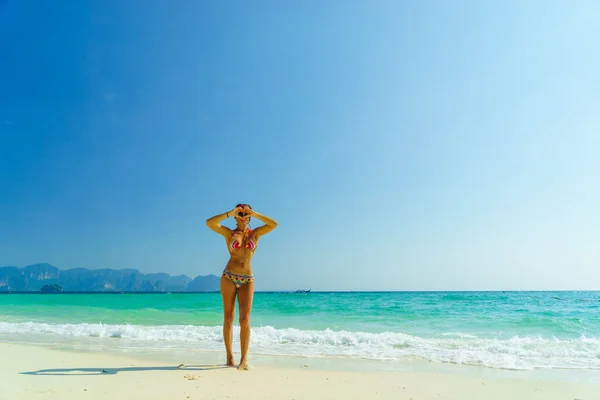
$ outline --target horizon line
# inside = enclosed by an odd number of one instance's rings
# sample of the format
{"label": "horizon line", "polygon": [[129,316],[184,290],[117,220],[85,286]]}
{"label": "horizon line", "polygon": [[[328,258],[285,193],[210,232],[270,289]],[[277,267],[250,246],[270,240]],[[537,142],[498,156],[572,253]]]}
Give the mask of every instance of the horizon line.
{"label": "horizon line", "polygon": [[[584,290],[570,289],[545,289],[523,290],[316,290],[308,292],[298,292],[295,290],[292,289],[288,290],[256,290],[254,294],[265,293],[303,294],[308,295],[314,293],[513,293],[536,292],[600,292],[600,289],[588,289]],[[44,293],[39,290],[27,290],[23,291],[0,291],[0,294],[93,294],[205,294],[220,293],[220,290],[208,291],[65,291],[49,293]]]}

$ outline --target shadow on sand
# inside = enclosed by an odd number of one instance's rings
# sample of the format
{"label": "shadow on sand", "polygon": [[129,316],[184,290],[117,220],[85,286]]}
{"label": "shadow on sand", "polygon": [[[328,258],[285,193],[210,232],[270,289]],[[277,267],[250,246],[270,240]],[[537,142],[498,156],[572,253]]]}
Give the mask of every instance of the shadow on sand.
{"label": "shadow on sand", "polygon": [[137,367],[107,368],[72,368],[50,369],[46,369],[34,371],[22,372],[19,374],[32,375],[51,375],[70,376],[93,375],[112,375],[121,372],[132,372],[155,371],[174,371],[178,370],[193,371],[213,370],[218,369],[231,368],[224,364],[195,364],[183,365],[176,366]]}

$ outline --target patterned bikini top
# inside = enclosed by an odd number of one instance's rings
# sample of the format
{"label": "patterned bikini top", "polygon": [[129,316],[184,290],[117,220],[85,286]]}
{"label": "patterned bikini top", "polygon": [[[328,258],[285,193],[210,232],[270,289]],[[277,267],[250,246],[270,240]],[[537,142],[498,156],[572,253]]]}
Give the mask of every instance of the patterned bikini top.
{"label": "patterned bikini top", "polygon": [[[254,236],[251,229],[248,229],[250,235],[247,241],[247,243],[245,247],[251,249],[252,251],[255,250],[256,246],[255,239],[254,241]],[[240,243],[239,243],[237,239],[233,240],[230,246],[231,249],[234,250],[240,249],[242,247]],[[238,231],[236,229],[234,232]]]}

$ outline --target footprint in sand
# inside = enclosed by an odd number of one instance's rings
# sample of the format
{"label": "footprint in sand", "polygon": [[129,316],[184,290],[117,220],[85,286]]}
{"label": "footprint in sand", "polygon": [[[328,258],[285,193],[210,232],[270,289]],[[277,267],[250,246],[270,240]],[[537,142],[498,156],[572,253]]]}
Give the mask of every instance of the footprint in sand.
{"label": "footprint in sand", "polygon": [[195,375],[186,374],[184,377],[185,379],[190,380],[200,380],[201,378],[201,376]]}

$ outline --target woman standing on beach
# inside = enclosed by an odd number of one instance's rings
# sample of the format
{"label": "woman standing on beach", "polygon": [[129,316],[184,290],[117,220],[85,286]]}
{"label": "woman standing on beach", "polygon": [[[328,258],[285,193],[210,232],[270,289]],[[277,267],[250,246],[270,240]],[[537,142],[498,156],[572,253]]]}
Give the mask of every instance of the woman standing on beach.
{"label": "woman standing on beach", "polygon": [[[224,313],[223,334],[227,357],[227,366],[235,366],[232,348],[232,338],[233,322],[235,314],[235,299],[237,294],[239,309],[240,339],[241,349],[241,357],[238,370],[246,369],[247,365],[247,355],[250,337],[250,319],[254,290],[254,279],[252,271],[251,261],[260,238],[277,227],[277,221],[253,211],[251,206],[246,204],[239,204],[232,210],[210,218],[205,222],[210,229],[220,234],[225,238],[230,258],[222,274],[220,285],[220,290],[222,297]],[[233,231],[219,223],[230,216],[234,216],[237,226]],[[252,216],[266,224],[252,230],[249,225]]]}

